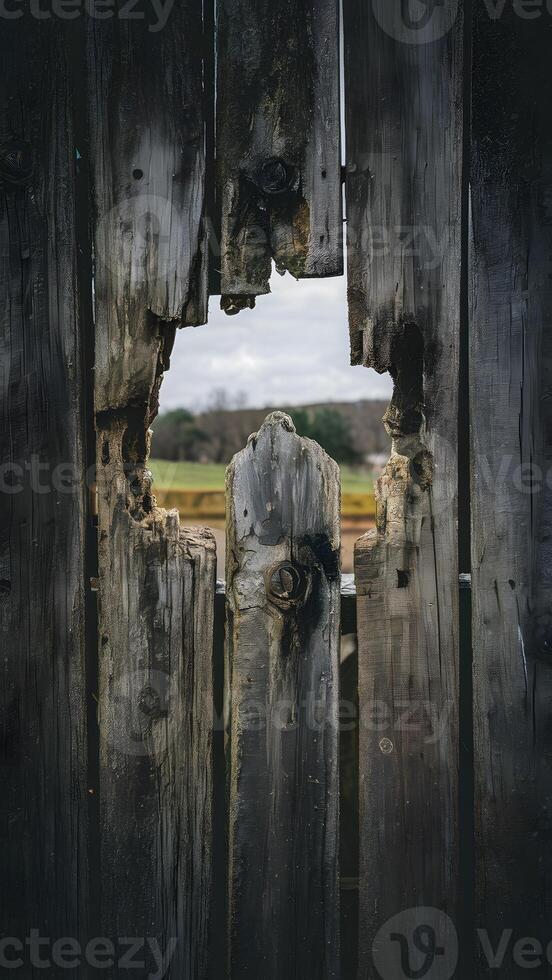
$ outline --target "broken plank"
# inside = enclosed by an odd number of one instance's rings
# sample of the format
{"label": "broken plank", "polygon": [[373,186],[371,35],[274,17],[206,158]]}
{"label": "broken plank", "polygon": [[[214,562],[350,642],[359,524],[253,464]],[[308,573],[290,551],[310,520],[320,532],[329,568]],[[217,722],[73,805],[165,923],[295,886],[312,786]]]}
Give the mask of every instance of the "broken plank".
{"label": "broken plank", "polygon": [[[205,323],[208,314],[207,233],[205,218],[205,136],[202,43],[202,5],[200,0],[183,0],[170,8],[159,8],[150,18],[89,18],[88,35],[89,89],[96,268],[95,285],[97,312],[96,393],[96,410],[149,403],[155,413],[159,378],[169,354],[175,327]],[[169,20],[160,27],[158,18],[166,14]]]}
{"label": "broken plank", "polygon": [[[395,394],[383,420],[393,441],[392,452],[377,489],[377,529],[359,540],[355,555],[359,640],[360,782],[360,920],[359,979],[366,980],[377,970],[399,975],[401,949],[382,928],[398,914],[394,931],[405,934],[418,926],[432,925],[449,955],[455,956],[455,930],[458,926],[458,570],[457,547],[457,406],[460,298],[462,174],[462,90],[463,14],[458,4],[435,5],[414,23],[404,5],[380,1],[344,0],[348,291],[352,362],[392,373]],[[424,922],[424,905],[437,910],[434,922]],[[407,910],[420,908],[420,922]]]}
{"label": "broken plank", "polygon": [[339,85],[339,17],[337,0],[285,0],[277,5],[265,0],[218,0],[218,62],[217,137],[218,182],[222,213],[221,274],[222,305],[229,314],[253,303],[256,295],[268,293],[273,259],[279,272],[288,271],[297,278],[342,274],[341,183]]}
{"label": "broken plank", "polygon": [[336,464],[311,440],[298,438],[289,416],[274,412],[229,465],[227,480],[229,515],[227,534],[227,644],[230,675],[230,971],[233,978],[260,977],[283,980],[293,976],[331,979],[339,975],[338,811],[339,801],[338,750],[338,698],[340,581],[339,566],[339,473]]}
{"label": "broken plank", "polygon": [[149,478],[140,454],[141,430],[134,440],[133,423],[127,419],[109,420],[109,427],[99,429],[100,641],[100,687],[99,691],[102,887],[102,923],[105,936],[150,936],[144,953],[147,971],[155,972],[154,942],[165,959],[166,977],[181,980],[206,980],[209,962],[209,926],[212,895],[212,816],[213,624],[216,575],[215,541],[206,529],[181,529],[177,511],[166,512],[148,504]]}

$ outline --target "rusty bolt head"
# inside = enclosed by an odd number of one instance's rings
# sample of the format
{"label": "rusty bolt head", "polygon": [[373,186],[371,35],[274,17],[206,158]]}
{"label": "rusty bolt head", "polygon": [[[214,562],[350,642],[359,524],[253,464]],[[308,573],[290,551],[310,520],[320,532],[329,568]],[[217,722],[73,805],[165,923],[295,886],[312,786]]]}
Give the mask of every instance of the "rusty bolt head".
{"label": "rusty bolt head", "polygon": [[0,183],[9,188],[19,188],[28,185],[32,177],[34,165],[32,147],[24,141],[14,139],[0,145]]}
{"label": "rusty bolt head", "polygon": [[263,163],[260,169],[258,182],[261,189],[266,195],[275,195],[280,194],[288,190],[293,178],[293,170],[282,159],[274,157],[267,160]]}
{"label": "rusty bolt head", "polygon": [[270,598],[280,605],[288,606],[301,600],[305,596],[307,582],[305,573],[303,569],[289,561],[284,561],[270,569],[267,576],[267,589]]}

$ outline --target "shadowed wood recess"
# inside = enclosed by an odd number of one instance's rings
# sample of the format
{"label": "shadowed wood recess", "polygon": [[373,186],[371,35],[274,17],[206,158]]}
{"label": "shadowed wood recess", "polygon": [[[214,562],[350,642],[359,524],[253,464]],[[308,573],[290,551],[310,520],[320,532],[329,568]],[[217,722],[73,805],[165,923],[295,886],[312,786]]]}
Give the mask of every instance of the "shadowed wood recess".
{"label": "shadowed wood recess", "polygon": [[217,146],[218,183],[222,214],[221,273],[222,307],[231,314],[245,307],[254,305],[256,296],[268,293],[273,260],[279,273],[289,272],[297,278],[342,274],[341,168],[339,122],[339,17],[337,0],[286,0],[275,4],[268,0],[218,0],[218,43]]}
{"label": "shadowed wood recess", "polygon": [[[412,907],[430,906],[449,915],[456,926],[458,822],[457,809],[458,730],[457,404],[460,303],[461,230],[462,74],[463,20],[460,5],[438,5],[420,22],[409,24],[404,4],[347,0],[344,5],[347,160],[348,295],[352,361],[393,375],[394,395],[383,420],[392,439],[392,454],[376,489],[377,529],[358,540],[355,557],[358,615],[360,730],[360,872],[359,978],[367,980],[384,969],[400,975],[400,945],[377,933],[390,918]],[[454,937],[448,918],[442,916],[434,927],[448,950]]]}
{"label": "shadowed wood recess", "polygon": [[155,32],[146,18],[88,19],[89,96],[95,224],[97,350],[96,354],[96,411],[150,403],[155,412],[159,376],[176,327],[206,323],[208,291],[206,223],[204,217],[205,139],[202,45],[202,0],[180,0],[171,7],[167,24]]}
{"label": "shadowed wood recess", "polygon": [[17,937],[22,943],[33,927],[44,936],[86,938],[88,924],[87,867],[88,807],[84,635],[85,631],[84,568],[85,508],[81,350],[77,295],[74,125],[69,60],[59,22],[40,23],[26,16],[15,21],[3,19],[0,38],[0,309],[2,505],[0,509],[1,757],[0,767],[1,875],[0,920],[3,935]]}
{"label": "shadowed wood recess", "polygon": [[[546,947],[550,941],[552,861],[552,746],[551,587],[551,394],[552,142],[550,129],[552,24],[549,17],[521,21],[510,8],[494,23],[478,5],[473,37],[473,125],[471,179],[472,236],[470,250],[471,329],[472,507],[476,888],[476,927],[486,929],[497,944],[503,929],[514,929],[514,939],[531,935]],[[500,972],[504,978],[518,977],[521,972],[509,951]],[[486,974],[486,961],[482,954],[479,969]],[[545,968],[532,971],[537,976],[549,975]]]}
{"label": "shadowed wood recess", "polygon": [[230,972],[235,980],[248,977],[286,980],[290,977],[334,978],[339,976],[338,806],[338,691],[340,584],[339,553],[339,475],[337,465],[311,440],[298,438],[289,416],[274,412],[227,468],[227,486],[230,510],[227,534],[227,645],[230,676]]}

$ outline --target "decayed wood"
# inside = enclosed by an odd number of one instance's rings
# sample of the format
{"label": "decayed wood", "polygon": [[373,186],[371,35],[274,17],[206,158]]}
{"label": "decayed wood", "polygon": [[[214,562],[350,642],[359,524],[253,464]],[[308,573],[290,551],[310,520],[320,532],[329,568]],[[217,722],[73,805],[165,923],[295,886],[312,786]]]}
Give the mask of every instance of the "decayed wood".
{"label": "decayed wood", "polygon": [[[473,41],[473,138],[471,170],[471,407],[473,442],[472,509],[476,891],[476,924],[498,942],[504,928],[514,930],[500,973],[505,979],[521,975],[512,953],[517,938],[534,936],[546,947],[550,940],[552,853],[549,830],[552,810],[551,740],[552,682],[550,659],[550,508],[547,465],[550,458],[550,312],[552,308],[550,206],[552,186],[550,43],[552,35],[549,19],[522,21],[508,7],[499,21],[491,21],[482,7],[476,14]],[[488,965],[482,948],[478,975],[487,975]]]}
{"label": "decayed wood", "polygon": [[339,114],[339,21],[337,0],[284,0],[276,5],[268,0],[218,0],[218,30],[217,153],[222,214],[221,274],[222,305],[229,314],[254,303],[257,295],[268,293],[272,259],[281,273],[287,270],[297,278],[342,274]]}
{"label": "decayed wood", "polygon": [[[372,943],[386,920],[410,907],[431,906],[457,919],[457,655],[457,474],[456,451],[461,236],[462,14],[454,5],[437,5],[417,26],[408,23],[404,4],[346,0],[344,11],[347,138],[348,291],[352,362],[391,372],[396,387],[384,421],[393,441],[391,457],[377,488],[377,529],[359,540],[355,555],[359,632],[360,770],[360,978],[374,976],[373,956],[388,957],[400,972],[400,943]],[[448,949],[455,936],[443,918],[443,939]],[[428,923],[403,923],[398,933]]]}
{"label": "decayed wood", "polygon": [[0,771],[1,877],[0,917],[2,934],[24,940],[34,928],[53,942],[66,935],[85,941],[87,929],[87,858],[86,705],[84,689],[84,550],[85,504],[80,324],[78,320],[75,225],[74,132],[72,89],[66,49],[59,23],[25,19],[2,20],[0,43],[0,249],[2,272],[0,279],[1,443],[2,473],[0,480],[0,620],[2,676],[0,703],[2,742]]}
{"label": "decayed wood", "polygon": [[202,0],[180,0],[166,9],[169,19],[161,30],[144,18],[90,18],[88,42],[90,82],[89,93],[95,221],[97,324],[96,383],[96,409],[103,410],[151,402],[155,409],[158,368],[175,327],[205,323],[207,316],[207,246],[204,212],[205,135],[202,83]]}
{"label": "decayed wood", "polygon": [[[214,536],[205,529],[180,529],[178,513],[159,510],[149,496],[150,481],[144,460],[143,430],[125,418],[99,429],[100,545],[100,686],[99,697],[103,910],[105,936],[151,936],[170,963],[165,977],[199,980],[207,976],[209,914],[211,895],[212,728],[213,720],[212,648],[216,561]],[[156,972],[151,948],[146,969]]]}
{"label": "decayed wood", "polygon": [[314,441],[298,438],[288,416],[274,412],[231,463],[227,475],[229,518],[227,537],[227,637],[231,707],[230,834],[230,961],[232,978],[258,977],[285,980],[291,976],[321,978],[339,976],[338,821],[338,688],[340,580],[339,569],[339,470]]}
{"label": "decayed wood", "polygon": [[[200,0],[184,0],[170,7],[170,21],[158,32],[141,19],[91,19],[88,32],[93,159],[96,331],[95,399],[97,430],[99,532],[100,788],[102,927],[106,936],[151,936],[171,962],[166,976],[201,980],[208,969],[208,932],[211,888],[212,724],[212,645],[216,550],[209,532],[180,530],[177,515],[156,508],[147,465],[150,421],[156,415],[158,391],[178,326],[205,321],[207,299],[206,240],[204,224],[204,122],[202,88],[202,6]],[[156,972],[151,948],[147,969]]]}

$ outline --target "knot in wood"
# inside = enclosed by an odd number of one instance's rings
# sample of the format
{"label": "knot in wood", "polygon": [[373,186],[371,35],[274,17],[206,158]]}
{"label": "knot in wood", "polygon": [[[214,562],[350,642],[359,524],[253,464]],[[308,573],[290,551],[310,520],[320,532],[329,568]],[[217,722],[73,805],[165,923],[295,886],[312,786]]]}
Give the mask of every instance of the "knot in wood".
{"label": "knot in wood", "polygon": [[160,694],[152,686],[146,686],[139,692],[138,699],[138,706],[141,712],[150,719],[157,720],[167,717],[168,713],[167,709],[163,706]]}
{"label": "knot in wood", "polygon": [[270,195],[282,194],[288,190],[293,180],[293,169],[285,161],[280,158],[273,157],[266,160],[261,166],[258,178],[258,184],[263,193]]}
{"label": "knot in wood", "polygon": [[267,589],[269,597],[279,605],[287,607],[301,600],[305,596],[307,582],[304,570],[290,561],[285,561],[270,568],[267,574]]}
{"label": "knot in wood", "polygon": [[7,188],[20,188],[28,185],[32,178],[34,165],[32,148],[29,143],[19,140],[11,140],[0,145],[0,184]]}

